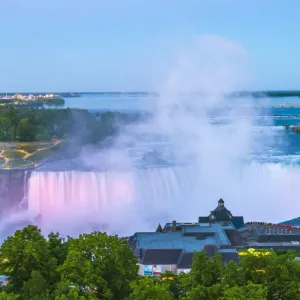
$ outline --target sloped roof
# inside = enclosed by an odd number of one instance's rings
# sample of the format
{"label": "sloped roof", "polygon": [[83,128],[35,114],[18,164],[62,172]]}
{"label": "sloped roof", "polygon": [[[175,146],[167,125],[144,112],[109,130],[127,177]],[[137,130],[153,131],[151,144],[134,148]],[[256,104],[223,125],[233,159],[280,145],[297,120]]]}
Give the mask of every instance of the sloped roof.
{"label": "sloped roof", "polygon": [[225,263],[227,263],[231,261],[238,262],[239,259],[238,254],[237,252],[221,252],[222,258]]}
{"label": "sloped roof", "polygon": [[226,229],[225,231],[231,243],[231,245],[235,246],[239,246],[243,245],[244,241],[240,233],[234,229]]}
{"label": "sloped roof", "polygon": [[[186,252],[201,251],[207,243],[211,245],[226,244],[231,244],[224,230],[229,229],[235,229],[231,224],[224,225],[217,223],[213,223],[208,226],[201,226],[200,224],[191,226],[182,226],[181,229],[174,232],[173,231],[161,232],[147,232],[135,233],[136,247],[144,249],[181,249]],[[203,238],[198,238],[200,236]]]}
{"label": "sloped roof", "polygon": [[216,237],[208,237],[204,240],[197,240],[195,236],[183,236],[181,231],[175,231],[177,232],[156,233],[158,232],[152,233],[136,233],[137,245],[135,245],[139,248],[146,249],[181,249],[187,252],[200,251],[203,249],[204,245],[208,243],[213,244],[217,244]]}
{"label": "sloped roof", "polygon": [[173,264],[177,264],[179,258],[182,252],[182,249],[141,249],[141,258],[140,263],[148,265],[157,264],[168,264],[166,265]]}
{"label": "sloped roof", "polygon": [[231,220],[231,222],[236,229],[238,229],[244,226],[244,220],[243,216],[234,216]]}
{"label": "sloped roof", "polygon": [[279,224],[288,225],[300,226],[300,217],[298,217],[296,218],[282,222]]}
{"label": "sloped roof", "polygon": [[177,267],[180,269],[189,269],[191,268],[194,255],[194,253],[182,253],[182,255],[181,255],[179,260],[177,264]]}

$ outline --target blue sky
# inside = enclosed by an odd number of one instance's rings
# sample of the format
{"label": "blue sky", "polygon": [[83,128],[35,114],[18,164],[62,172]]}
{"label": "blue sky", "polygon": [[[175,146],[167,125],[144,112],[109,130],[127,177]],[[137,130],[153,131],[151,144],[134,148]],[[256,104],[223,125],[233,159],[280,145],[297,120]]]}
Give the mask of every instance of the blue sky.
{"label": "blue sky", "polygon": [[54,0],[0,0],[0,92],[19,91],[92,91],[133,90],[153,90],[172,67],[176,53],[183,45],[187,45],[198,35],[206,34],[217,35],[241,44],[248,51],[252,80],[248,87],[252,89],[300,89],[300,17],[300,0],[260,0],[243,1],[237,0]]}

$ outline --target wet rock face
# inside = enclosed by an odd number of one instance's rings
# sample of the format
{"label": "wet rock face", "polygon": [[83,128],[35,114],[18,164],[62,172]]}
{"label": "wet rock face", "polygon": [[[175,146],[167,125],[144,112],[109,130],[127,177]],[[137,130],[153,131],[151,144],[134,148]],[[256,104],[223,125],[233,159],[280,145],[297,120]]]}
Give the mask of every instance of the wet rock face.
{"label": "wet rock face", "polygon": [[28,179],[30,175],[30,171],[20,170],[16,171],[8,171],[0,171],[0,211],[2,212],[18,206],[21,202],[25,196],[28,182]]}

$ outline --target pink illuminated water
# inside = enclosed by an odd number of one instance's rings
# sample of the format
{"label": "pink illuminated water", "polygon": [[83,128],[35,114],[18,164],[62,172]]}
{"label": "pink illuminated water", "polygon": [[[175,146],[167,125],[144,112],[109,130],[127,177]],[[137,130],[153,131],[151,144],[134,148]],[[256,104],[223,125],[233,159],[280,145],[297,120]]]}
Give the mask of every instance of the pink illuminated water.
{"label": "pink illuminated water", "polygon": [[300,178],[300,170],[296,168],[287,169],[276,165],[259,165],[255,164],[244,169],[238,169],[224,172],[221,168],[209,172],[191,167],[174,167],[141,169],[129,171],[86,172],[78,171],[50,172],[33,172],[29,181],[27,201],[28,213],[33,216],[41,214],[41,221],[40,226],[45,230],[53,230],[69,234],[101,229],[101,225],[107,224],[110,232],[124,234],[156,228],[158,222],[164,223],[174,219],[180,221],[197,221],[198,216],[207,215],[215,206],[218,199],[223,196],[226,205],[234,215],[243,215],[247,221],[253,220],[277,222],[297,216],[297,212],[300,208],[300,203],[293,195],[295,189],[299,186]]}
{"label": "pink illuminated water", "polygon": [[[143,170],[112,172],[90,172],[75,171],[53,172],[33,172],[29,181],[27,201],[29,215],[41,215],[41,227],[45,227],[50,230],[67,231],[76,226],[87,230],[90,223],[95,229],[102,224],[108,224],[112,230],[119,232],[131,227],[145,229],[145,224],[142,220],[157,222],[163,216],[162,223],[166,217],[166,214],[173,213],[187,196],[187,191],[193,191],[193,178],[191,169],[183,172],[178,168],[153,168]],[[136,225],[141,221],[140,228]]]}

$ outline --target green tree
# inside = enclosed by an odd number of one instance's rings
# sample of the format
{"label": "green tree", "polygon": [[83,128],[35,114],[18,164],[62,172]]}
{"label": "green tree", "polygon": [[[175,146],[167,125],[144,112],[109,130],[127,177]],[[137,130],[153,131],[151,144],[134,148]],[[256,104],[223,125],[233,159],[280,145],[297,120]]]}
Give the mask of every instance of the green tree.
{"label": "green tree", "polygon": [[168,283],[169,290],[173,299],[179,299],[180,296],[184,294],[184,289],[182,284],[181,283],[181,279],[185,274],[181,275],[183,274],[178,275],[170,271],[167,271],[162,274],[161,273],[160,279],[165,282]]}
{"label": "green tree", "polygon": [[56,258],[57,262],[58,265],[62,265],[65,261],[68,253],[68,249],[69,241],[70,238],[66,241],[58,235],[60,234],[51,232],[48,236],[48,241],[50,250],[52,257]]}
{"label": "green tree", "polygon": [[179,287],[179,299],[181,299],[180,297],[182,297],[186,296],[189,291],[193,288],[194,284],[194,283],[190,274],[182,273],[181,272],[178,276]]}
{"label": "green tree", "polygon": [[265,284],[266,280],[266,270],[267,266],[272,266],[276,260],[277,256],[274,251],[270,250],[271,251],[249,249],[246,253],[247,254],[240,257],[242,257],[239,263],[239,265],[242,269],[244,273],[245,278],[245,282],[251,281],[251,282],[259,284]]}
{"label": "green tree", "polygon": [[126,125],[136,121],[140,117],[137,115],[128,115],[117,112],[106,112],[99,117],[98,115],[95,116],[86,110],[74,109],[53,109],[53,110],[30,108],[20,108],[16,109],[11,107],[0,111],[0,140],[5,141],[14,141],[17,133],[20,141],[39,141],[50,140],[55,137],[60,138],[75,138],[77,142],[84,143],[91,142],[96,143],[108,137],[112,137],[117,133]]}
{"label": "green tree", "polygon": [[54,293],[54,296],[55,300],[96,300],[98,299],[94,293],[87,293],[83,296],[80,296],[80,292],[79,288],[75,286],[68,280],[64,281],[62,281],[57,284],[57,287]]}
{"label": "green tree", "polygon": [[295,253],[289,251],[285,253],[281,252],[278,256],[274,251],[268,250],[253,250],[248,250],[248,254],[244,255],[240,262],[240,267],[242,267],[246,281],[251,281],[257,284],[261,284],[267,288],[268,297],[267,298],[271,300],[282,299],[295,299],[300,298],[300,286],[299,282],[300,276],[300,263],[295,260]]}
{"label": "green tree", "polygon": [[4,116],[3,115],[0,119],[0,134],[1,140],[6,141],[10,138],[10,139],[12,138],[11,135],[12,130],[11,127],[11,122],[8,117]]}
{"label": "green tree", "polygon": [[232,261],[231,261],[226,265],[225,266],[222,280],[222,284],[224,285],[228,285],[231,287],[238,285],[238,286],[246,284],[245,283],[244,274],[243,269],[234,262]]}
{"label": "green tree", "polygon": [[212,300],[219,299],[220,296],[222,296],[222,285],[220,284],[215,284],[209,287],[201,285],[197,285],[193,287],[190,291],[187,291],[185,295],[179,299],[186,300]]}
{"label": "green tree", "polygon": [[9,284],[7,285],[7,289],[15,293],[20,293],[23,286],[23,283],[31,279],[31,275],[32,271],[39,271],[41,275],[46,281],[48,286],[55,284],[56,274],[56,259],[51,256],[51,254],[48,243],[41,233],[40,229],[32,225],[30,225],[21,230],[17,230],[14,235],[7,238],[3,243],[0,248],[1,255],[0,260],[0,272],[10,277]]}
{"label": "green tree", "polygon": [[32,271],[31,274],[31,278],[23,284],[22,291],[21,296],[22,294],[22,299],[39,300],[49,300],[51,299],[49,293],[47,289],[47,283],[46,281],[40,273],[40,272],[36,271]]}
{"label": "green tree", "polygon": [[143,277],[131,283],[131,285],[132,293],[129,295],[128,300],[158,300],[156,299],[165,300],[171,300],[172,298],[168,285],[161,280],[157,278],[149,277]]}
{"label": "green tree", "polygon": [[300,299],[300,285],[299,281],[300,277],[300,263],[295,260],[295,254],[291,252],[287,252],[286,254],[278,255],[274,257],[274,261],[267,266],[265,270],[265,284],[268,288],[268,299],[288,299],[286,300]]}
{"label": "green tree", "polygon": [[59,268],[63,280],[70,280],[75,286],[79,288],[81,295],[85,295],[87,292],[94,291],[96,296],[100,299],[123,299],[130,293],[130,282],[136,279],[138,269],[136,257],[125,240],[121,240],[116,236],[108,236],[106,233],[94,232],[93,233],[80,235],[78,239],[71,239],[69,242],[68,254],[65,263]]}
{"label": "green tree", "polygon": [[190,274],[193,285],[211,286],[221,281],[222,276],[224,269],[224,264],[220,253],[217,253],[213,258],[209,258],[206,254],[205,250],[200,252],[196,252],[193,259],[192,266]]}
{"label": "green tree", "polygon": [[0,300],[18,300],[20,297],[21,296],[17,294],[9,293],[9,294],[4,291],[0,292]]}
{"label": "green tree", "polygon": [[35,136],[35,132],[37,128],[33,125],[30,122],[28,118],[23,118],[22,120],[21,118],[18,124],[16,132],[19,137],[20,140],[25,141],[33,141]]}
{"label": "green tree", "polygon": [[7,111],[6,116],[8,119],[10,123],[10,132],[11,140],[13,141],[15,138],[16,133],[16,129],[18,122],[18,117],[17,110],[14,108],[9,108]]}
{"label": "green tree", "polygon": [[51,140],[51,136],[48,129],[46,128],[40,127],[42,128],[38,128],[38,131],[34,138],[37,141],[47,141]]}
{"label": "green tree", "polygon": [[232,287],[226,286],[224,290],[223,297],[219,298],[221,300],[266,300],[267,298],[267,289],[260,284],[255,284],[251,282],[250,282],[246,285],[241,287],[237,286]]}

